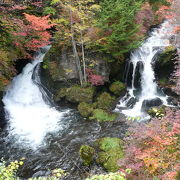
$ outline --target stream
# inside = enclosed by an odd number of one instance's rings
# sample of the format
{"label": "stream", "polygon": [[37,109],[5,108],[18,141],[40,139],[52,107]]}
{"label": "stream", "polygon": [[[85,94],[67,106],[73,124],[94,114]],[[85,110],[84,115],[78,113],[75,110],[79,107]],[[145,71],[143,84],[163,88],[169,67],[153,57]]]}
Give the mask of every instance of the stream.
{"label": "stream", "polygon": [[91,172],[95,173],[99,171],[103,172],[104,170],[95,164],[88,168],[83,166],[78,154],[81,145],[86,144],[91,144],[100,137],[122,137],[125,132],[127,125],[123,122],[118,121],[110,123],[99,124],[98,122],[89,121],[81,117],[76,110],[62,107],[58,107],[53,103],[50,92],[42,85],[39,72],[40,64],[43,60],[43,57],[50,47],[44,47],[35,56],[33,61],[25,66],[21,74],[20,74],[14,78],[3,99],[5,106],[7,124],[5,129],[0,132],[0,156],[9,162],[15,160],[25,157],[25,165],[20,170],[19,176],[26,179],[30,177],[47,176],[50,172],[50,170],[60,168],[66,171],[69,175],[63,179],[74,180],[85,179],[84,175]]}

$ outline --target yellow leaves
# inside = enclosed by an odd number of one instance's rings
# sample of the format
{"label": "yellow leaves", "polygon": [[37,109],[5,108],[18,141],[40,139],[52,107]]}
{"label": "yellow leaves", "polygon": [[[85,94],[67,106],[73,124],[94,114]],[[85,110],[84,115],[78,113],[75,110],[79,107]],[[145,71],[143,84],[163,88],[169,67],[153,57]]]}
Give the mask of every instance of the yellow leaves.
{"label": "yellow leaves", "polygon": [[65,171],[59,168],[57,169],[55,169],[52,171],[52,175],[55,177],[60,178],[66,176],[67,174]]}
{"label": "yellow leaves", "polygon": [[159,160],[155,158],[153,158],[147,157],[149,158],[145,158],[144,161],[145,164],[148,170],[151,174],[154,174],[158,168],[159,166]]}
{"label": "yellow leaves", "polygon": [[78,23],[73,26],[76,30],[82,31],[88,28],[88,26],[84,24],[80,24]]}
{"label": "yellow leaves", "polygon": [[74,71],[71,69],[65,69],[65,72],[68,74]]}
{"label": "yellow leaves", "polygon": [[96,64],[92,63],[87,66],[91,67],[94,67],[95,65]]}
{"label": "yellow leaves", "polygon": [[2,49],[0,49],[0,61],[6,62],[10,61],[8,52]]}
{"label": "yellow leaves", "polygon": [[60,2],[60,0],[52,0],[50,4],[53,5],[54,5]]}
{"label": "yellow leaves", "polygon": [[55,19],[54,18],[53,23],[58,24],[63,24],[68,25],[69,23],[70,22],[66,19],[62,17],[63,18]]}
{"label": "yellow leaves", "polygon": [[97,4],[92,4],[94,5],[90,6],[90,10],[97,11],[99,11],[101,8],[101,6]]}
{"label": "yellow leaves", "polygon": [[5,165],[6,163],[4,160],[0,165],[0,180],[9,179],[14,179],[14,177],[19,167],[23,165],[23,161],[21,160],[22,161],[17,161],[17,160],[13,162],[9,162],[11,163],[7,166]]}

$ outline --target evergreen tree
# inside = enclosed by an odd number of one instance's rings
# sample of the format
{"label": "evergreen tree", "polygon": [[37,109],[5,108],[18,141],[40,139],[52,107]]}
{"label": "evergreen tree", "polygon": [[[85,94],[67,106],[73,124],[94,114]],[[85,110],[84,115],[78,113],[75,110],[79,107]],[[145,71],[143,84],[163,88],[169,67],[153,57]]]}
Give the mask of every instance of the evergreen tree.
{"label": "evergreen tree", "polygon": [[104,0],[100,3],[101,7],[101,10],[98,16],[98,21],[97,26],[101,28],[102,29],[100,37],[101,36],[103,38],[100,38],[98,43],[99,43],[100,50],[105,51],[112,54],[116,57],[120,58],[124,55],[122,54],[128,52],[134,48],[137,47],[137,43],[139,39],[140,38],[135,35],[138,30],[138,26],[135,22],[135,17],[136,13],[140,8],[142,4],[141,0],[136,1],[134,0]]}

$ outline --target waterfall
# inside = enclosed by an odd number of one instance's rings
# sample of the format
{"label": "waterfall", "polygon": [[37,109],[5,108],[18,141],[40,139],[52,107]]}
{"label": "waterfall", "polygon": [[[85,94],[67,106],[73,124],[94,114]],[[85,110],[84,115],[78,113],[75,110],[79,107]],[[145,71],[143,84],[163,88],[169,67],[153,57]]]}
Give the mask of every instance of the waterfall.
{"label": "waterfall", "polygon": [[64,126],[61,120],[65,112],[56,111],[55,107],[51,107],[51,100],[49,97],[47,92],[41,83],[39,74],[40,64],[42,62],[46,52],[49,50],[50,46],[48,46],[41,49],[35,56],[33,61],[25,66],[21,74],[20,74],[14,78],[5,95],[3,98],[3,100],[5,107],[6,114],[8,121],[8,130],[10,138],[12,137],[16,137],[16,140],[22,144],[22,142],[32,145],[38,145],[42,144],[44,138],[47,133],[53,132],[63,128]]}
{"label": "waterfall", "polygon": [[170,45],[169,40],[172,34],[172,28],[169,22],[165,21],[159,28],[155,28],[151,33],[149,39],[148,37],[141,47],[134,51],[131,55],[127,70],[126,78],[125,78],[127,86],[127,93],[120,101],[117,105],[115,111],[119,111],[123,108],[122,112],[126,115],[131,117],[135,117],[148,118],[146,113],[143,110],[144,106],[151,106],[164,104],[167,105],[167,98],[164,94],[159,91],[155,80],[155,76],[153,68],[153,64],[158,54],[164,51],[166,47]]}

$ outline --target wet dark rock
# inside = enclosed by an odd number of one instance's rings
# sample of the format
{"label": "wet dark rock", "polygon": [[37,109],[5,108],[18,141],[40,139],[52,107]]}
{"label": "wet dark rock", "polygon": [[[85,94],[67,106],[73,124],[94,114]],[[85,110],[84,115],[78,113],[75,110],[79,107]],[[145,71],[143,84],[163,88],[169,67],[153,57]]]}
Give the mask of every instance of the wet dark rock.
{"label": "wet dark rock", "polygon": [[132,80],[133,68],[133,64],[134,63],[130,62],[127,69],[127,73],[125,79],[125,81],[127,85],[127,87],[132,87]]}
{"label": "wet dark rock", "polygon": [[150,108],[153,107],[159,106],[163,104],[162,100],[160,98],[156,98],[154,99],[144,100],[142,104],[142,110],[146,110],[145,111]]}
{"label": "wet dark rock", "polygon": [[6,124],[5,115],[4,105],[2,101],[0,101],[0,128],[3,128],[5,125]]}
{"label": "wet dark rock", "polygon": [[33,174],[32,178],[43,177],[45,178],[46,177],[50,175],[52,173],[49,171],[37,171],[37,172]]}
{"label": "wet dark rock", "polygon": [[156,75],[156,79],[160,80],[162,79],[166,79],[168,80],[172,73],[173,73],[175,64],[174,65],[174,60],[176,57],[176,51],[175,47],[172,46],[168,46],[165,50],[164,52],[160,51],[157,54],[155,58],[154,70]]}
{"label": "wet dark rock", "polygon": [[135,72],[134,87],[138,89],[141,89],[141,72],[143,71],[144,67],[144,66],[143,62],[139,61],[138,63],[137,61],[137,65],[135,71]]}
{"label": "wet dark rock", "polygon": [[163,87],[162,90],[166,95],[176,98],[178,98],[178,94],[177,96],[176,92],[174,92],[171,88],[167,87]]}
{"label": "wet dark rock", "polygon": [[26,65],[27,64],[31,62],[29,59],[20,59],[16,61],[15,64],[15,68],[17,72],[17,74],[19,74],[23,71],[22,70]]}
{"label": "wet dark rock", "polygon": [[137,99],[133,97],[131,97],[127,103],[126,106],[130,108],[133,108],[137,101]]}
{"label": "wet dark rock", "polygon": [[169,105],[178,106],[178,99],[171,97],[169,97],[168,96],[167,101]]}

